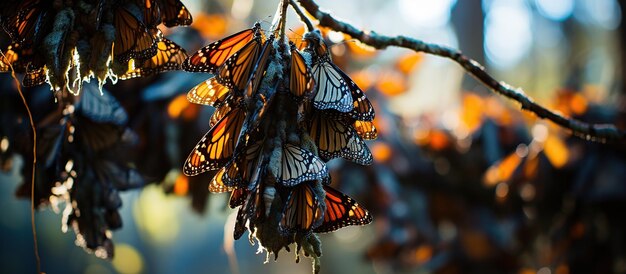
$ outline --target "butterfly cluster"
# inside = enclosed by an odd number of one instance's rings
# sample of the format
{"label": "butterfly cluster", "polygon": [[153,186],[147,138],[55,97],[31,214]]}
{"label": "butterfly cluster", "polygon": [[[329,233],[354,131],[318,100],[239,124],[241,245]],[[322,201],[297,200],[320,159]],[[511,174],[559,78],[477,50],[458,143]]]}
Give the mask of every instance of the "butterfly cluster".
{"label": "butterfly cluster", "polygon": [[376,138],[377,133],[372,123],[374,111],[367,97],[351,79],[332,62],[330,53],[319,31],[311,31],[305,35],[300,49],[279,39],[276,32],[265,35],[257,22],[254,27],[239,32],[208,45],[189,57],[183,64],[183,69],[194,72],[206,72],[214,75],[189,91],[187,97],[190,102],[216,107],[216,111],[210,119],[210,129],[190,153],[183,167],[184,175],[193,176],[211,170],[219,170],[210,183],[209,190],[216,193],[231,192],[229,207],[238,209],[233,238],[238,239],[248,230],[268,252],[277,255],[280,250],[294,243],[307,254],[317,259],[321,254],[320,242],[313,233],[330,232],[346,226],[369,224],[372,219],[368,211],[350,197],[331,187],[326,161],[339,157],[364,165],[372,164],[372,156],[364,140]]}
{"label": "butterfly cluster", "polygon": [[[64,107],[59,108],[47,95],[46,100],[38,100],[31,96],[29,101],[38,111],[34,117],[36,122],[37,140],[36,149],[37,155],[36,168],[33,172],[33,151],[32,136],[28,127],[18,127],[9,139],[14,151],[23,157],[25,164],[22,171],[23,182],[17,192],[18,196],[34,198],[34,204],[38,207],[49,205],[55,210],[63,212],[62,229],[65,232],[71,229],[76,233],[76,244],[102,258],[109,258],[113,256],[112,231],[121,227],[122,221],[118,211],[122,204],[120,192],[125,190],[139,188],[144,185],[144,178],[128,160],[124,152],[136,144],[136,137],[128,127],[128,116],[118,101],[105,90],[100,91],[95,83],[85,85],[80,97],[68,96]],[[31,188],[31,175],[35,172],[34,188]]]}
{"label": "butterfly cluster", "polygon": [[184,49],[164,37],[158,27],[162,23],[168,27],[191,24],[192,18],[189,12],[180,0],[86,0],[64,1],[38,0],[9,0],[0,2],[0,25],[9,37],[10,44],[2,50],[3,54],[0,58],[0,72],[14,71],[18,73],[24,73],[23,85],[28,87],[42,84],[48,82],[55,91],[65,88],[76,93],[80,91],[83,81],[89,81],[92,77],[97,78],[101,86],[109,79],[126,79],[144,76],[164,71],[177,69],[187,56]]}

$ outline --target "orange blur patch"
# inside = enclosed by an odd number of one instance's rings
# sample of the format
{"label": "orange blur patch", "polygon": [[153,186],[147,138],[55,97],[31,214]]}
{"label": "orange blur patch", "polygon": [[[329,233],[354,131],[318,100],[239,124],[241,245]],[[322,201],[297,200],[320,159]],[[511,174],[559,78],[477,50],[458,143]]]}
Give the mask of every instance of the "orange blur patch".
{"label": "orange blur patch", "polygon": [[374,77],[375,77],[372,73],[366,70],[362,70],[351,74],[350,77],[354,82],[362,91],[366,92],[372,85],[374,81]]}
{"label": "orange blur patch", "polygon": [[569,266],[564,264],[562,264],[558,266],[555,271],[555,274],[568,274],[570,273]]}
{"label": "orange blur patch", "polygon": [[186,98],[186,94],[182,94],[173,99],[168,106],[168,115],[172,118],[179,118],[184,110],[190,106],[191,105]]}
{"label": "orange blur patch", "polygon": [[521,158],[514,152],[498,163],[490,167],[486,172],[483,179],[484,183],[488,186],[495,186],[497,183],[509,180],[521,162],[522,158]]}
{"label": "orange blur patch", "polygon": [[563,141],[559,138],[554,136],[555,135],[550,135],[546,140],[544,146],[544,153],[552,165],[557,168],[561,168],[567,164],[569,156],[569,150]]}
{"label": "orange blur patch", "polygon": [[188,101],[187,100],[187,96],[183,94],[182,94],[173,99],[167,107],[167,114],[172,118],[176,118],[180,117],[181,113],[190,105]]}
{"label": "orange blur patch", "polygon": [[411,52],[402,56],[397,60],[396,65],[399,71],[406,75],[410,74],[413,70],[417,68],[422,62],[424,57],[422,53],[415,53]]}
{"label": "orange blur patch", "polygon": [[587,111],[588,107],[588,103],[584,96],[578,93],[572,95],[572,97],[569,102],[570,108],[574,114],[578,115],[582,115],[583,114]]}
{"label": "orange blur patch", "polygon": [[464,231],[460,234],[461,236],[461,244],[466,254],[470,259],[477,260],[483,260],[489,257],[493,253],[493,249],[491,244],[487,236],[481,232],[477,231]]}
{"label": "orange blur patch", "polygon": [[447,134],[445,132],[438,130],[432,130],[429,135],[429,140],[430,148],[436,151],[440,151],[445,149],[449,147],[451,143],[449,139]]}
{"label": "orange blur patch", "polygon": [[520,269],[518,273],[521,274],[535,274],[537,273],[536,270],[535,270],[531,268],[522,268],[524,269]]}
{"label": "orange blur patch", "polygon": [[378,80],[377,87],[382,94],[389,96],[394,96],[402,94],[408,90],[408,85],[406,77],[402,74],[398,72],[391,72],[391,71],[382,74]]}
{"label": "orange blur patch", "polygon": [[351,37],[346,35],[345,39],[348,46],[348,48],[352,54],[356,57],[363,58],[369,58],[374,57],[377,53],[376,49],[357,40],[351,38]]}
{"label": "orange blur patch", "polygon": [[415,259],[418,264],[422,264],[427,262],[432,258],[433,252],[433,248],[429,246],[425,245],[421,246],[415,250]]}
{"label": "orange blur patch", "polygon": [[189,189],[189,185],[188,178],[182,174],[177,177],[173,189],[174,194],[179,196],[183,196],[187,194]]}
{"label": "orange blur patch", "polygon": [[524,167],[524,174],[525,178],[529,180],[535,178],[537,174],[538,170],[539,162],[539,157],[536,156],[536,153],[533,158],[533,156],[529,156],[529,157],[526,161]]}
{"label": "orange blur patch", "polygon": [[484,106],[486,115],[501,125],[511,125],[513,122],[513,118],[510,111],[507,109],[498,97],[493,96],[486,99]]}
{"label": "orange blur patch", "polygon": [[203,37],[210,38],[215,38],[223,36],[226,32],[228,28],[228,22],[224,16],[220,14],[207,14],[201,13],[193,16],[195,17],[191,26],[200,32]]}
{"label": "orange blur patch", "polygon": [[200,111],[200,105],[193,104],[189,104],[188,107],[187,107],[182,111],[181,116],[184,120],[189,121],[196,119]]}
{"label": "orange blur patch", "polygon": [[461,116],[461,121],[465,126],[470,133],[475,132],[482,125],[484,105],[483,100],[480,96],[472,93],[467,93],[463,95],[463,98]]}
{"label": "orange blur patch", "polygon": [[372,155],[375,161],[380,162],[385,162],[389,160],[391,158],[392,154],[392,148],[387,144],[383,142],[375,142],[371,147],[371,149]]}

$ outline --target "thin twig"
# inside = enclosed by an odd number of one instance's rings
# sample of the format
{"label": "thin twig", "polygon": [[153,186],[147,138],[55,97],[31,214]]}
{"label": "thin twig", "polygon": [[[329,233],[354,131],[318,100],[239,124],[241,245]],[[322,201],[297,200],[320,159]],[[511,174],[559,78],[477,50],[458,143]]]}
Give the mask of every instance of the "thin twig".
{"label": "thin twig", "polygon": [[[37,149],[37,138],[36,129],[33,118],[32,113],[29,107],[21,88],[21,84],[16,75],[13,67],[10,62],[7,62],[11,70],[11,75],[15,82],[18,92],[25,107],[28,115],[33,135],[33,159],[32,163],[31,186],[31,193],[30,198],[31,202],[30,206],[31,220],[31,228],[33,236],[34,246],[34,253],[36,261],[36,269],[38,274],[42,273],[41,270],[41,262],[39,254],[37,235],[36,229],[35,216],[35,201],[34,197],[35,189],[35,173],[36,169]],[[2,56],[3,60],[6,60],[6,57],[2,51],[0,51],[0,55]]]}
{"label": "thin twig", "polygon": [[435,44],[426,43],[420,40],[404,36],[398,36],[392,37],[378,34],[372,31],[366,32],[335,18],[328,13],[321,10],[314,0],[297,0],[300,5],[310,14],[319,21],[319,25],[347,34],[363,43],[378,49],[382,49],[392,46],[400,47],[451,59],[457,63],[472,76],[489,88],[497,93],[520,103],[521,109],[529,111],[543,119],[547,119],[564,128],[570,129],[575,136],[594,141],[626,141],[626,132],[610,124],[592,124],[565,117],[550,110],[536,103],[519,88],[514,88],[504,82],[498,81],[491,76],[480,63],[462,54],[459,50]]}
{"label": "thin twig", "polygon": [[306,14],[302,11],[300,7],[294,0],[290,0],[289,2],[298,16],[300,17],[301,21],[305,24],[307,33],[309,31],[310,31],[314,30],[314,26],[311,21]]}

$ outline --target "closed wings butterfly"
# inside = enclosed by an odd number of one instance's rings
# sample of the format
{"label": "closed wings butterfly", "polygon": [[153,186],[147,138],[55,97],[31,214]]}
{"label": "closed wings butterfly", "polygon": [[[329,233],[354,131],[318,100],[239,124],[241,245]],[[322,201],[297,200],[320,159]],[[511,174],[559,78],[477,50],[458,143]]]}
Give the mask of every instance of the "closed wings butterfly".
{"label": "closed wings butterfly", "polygon": [[258,60],[262,45],[260,36],[256,36],[258,37],[249,42],[240,50],[227,59],[225,63],[217,70],[217,80],[236,94],[242,94],[244,90],[247,86]]}
{"label": "closed wings butterfly", "polygon": [[290,144],[286,144],[283,146],[280,165],[277,172],[276,177],[283,185],[291,187],[299,184],[305,181],[312,180],[322,180],[326,182],[329,180],[327,167],[323,161],[312,153],[300,147]]}
{"label": "closed wings butterfly", "polygon": [[320,225],[323,219],[323,213],[320,200],[317,196],[314,189],[315,181],[307,181],[293,188],[288,197],[279,226],[281,232],[286,233],[309,232],[311,229]]}
{"label": "closed wings butterfly", "polygon": [[192,103],[212,106],[218,108],[224,103],[230,94],[230,90],[226,87],[221,84],[217,81],[216,77],[212,77],[202,82],[190,90],[187,95],[187,99]]}
{"label": "closed wings butterfly", "polygon": [[313,77],[304,59],[297,49],[293,43],[291,43],[291,57],[290,80],[290,90],[293,95],[297,98],[302,98],[309,95],[314,87]]}
{"label": "closed wings butterfly", "polygon": [[129,2],[126,6],[115,8],[114,15],[115,37],[113,51],[115,58],[122,63],[126,63],[131,59],[142,61],[155,55],[157,52],[156,43],[157,45],[157,35],[147,31],[146,26],[138,18],[139,14],[138,7]]}
{"label": "closed wings butterfly", "polygon": [[183,69],[192,72],[206,72],[215,74],[220,67],[225,63],[227,59],[240,50],[254,38],[260,30],[260,24],[257,23],[253,28],[244,30],[222,39],[212,43],[196,52],[196,53],[189,57],[183,65]]}
{"label": "closed wings butterfly", "polygon": [[340,117],[335,117],[329,116],[320,112],[315,112],[311,119],[309,127],[309,133],[315,142],[318,148],[320,156],[325,160],[329,160],[337,157],[341,157],[359,164],[366,165],[371,164],[373,159],[370,151],[367,146],[350,124]]}
{"label": "closed wings butterfly", "polygon": [[314,231],[320,233],[327,232],[331,232],[343,227],[355,225],[364,225],[368,224],[373,220],[369,212],[350,197],[336,190],[329,186],[323,186],[325,193],[325,201],[326,207],[322,224],[314,229]]}
{"label": "closed wings butterfly", "polygon": [[122,80],[139,77],[145,77],[153,74],[171,70],[177,70],[187,57],[186,51],[173,42],[163,37],[162,36],[157,44],[157,51],[155,55],[145,61],[141,64],[136,64],[136,68],[130,68],[129,71],[119,77]]}
{"label": "closed wings butterfly", "polygon": [[192,151],[185,162],[183,169],[184,175],[193,176],[209,170],[214,170],[223,167],[229,161],[233,154],[238,137],[242,127],[245,116],[245,111],[243,108],[235,107],[228,112],[221,120],[214,125],[200,141]]}

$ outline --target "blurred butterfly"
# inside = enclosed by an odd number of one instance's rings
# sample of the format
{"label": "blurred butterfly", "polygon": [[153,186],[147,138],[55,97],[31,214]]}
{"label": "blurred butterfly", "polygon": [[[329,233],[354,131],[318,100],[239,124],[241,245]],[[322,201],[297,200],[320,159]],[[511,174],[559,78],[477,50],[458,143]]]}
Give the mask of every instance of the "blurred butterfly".
{"label": "blurred butterfly", "polygon": [[312,228],[319,226],[323,219],[323,213],[320,201],[314,189],[316,181],[308,181],[294,187],[289,194],[279,225],[279,230],[284,233],[309,233]]}
{"label": "blurred butterfly", "polygon": [[206,72],[215,74],[218,70],[231,56],[240,50],[251,41],[254,37],[259,35],[260,29],[260,24],[256,23],[253,28],[244,30],[210,44],[201,49],[187,59],[183,64],[183,69],[187,71],[196,72]]}
{"label": "blurred butterfly", "polygon": [[372,155],[367,146],[348,122],[340,117],[333,117],[330,115],[324,114],[319,111],[314,111],[309,124],[309,134],[315,142],[318,148],[320,157],[327,161],[337,157],[341,157],[362,165],[367,165],[371,164],[373,160]]}
{"label": "blurred butterfly", "polygon": [[334,109],[344,113],[348,113],[351,118],[359,120],[368,121],[373,120],[375,114],[371,104],[362,91],[347,75],[332,62],[330,54],[326,45],[323,40],[319,31],[307,32],[304,38],[308,44],[306,49],[313,57],[312,72],[316,85],[314,92],[315,95],[313,101],[316,108],[321,110],[328,109]]}
{"label": "blurred butterfly", "polygon": [[43,58],[37,53],[35,53],[32,49],[28,48],[24,49],[19,44],[15,43],[8,46],[6,50],[2,52],[4,54],[0,56],[0,72],[8,72],[12,69],[17,73],[25,73],[23,81],[24,86],[29,87],[36,86],[44,83],[46,79],[46,69]]}
{"label": "blurred butterfly", "polygon": [[162,72],[172,70],[177,70],[187,57],[186,51],[173,42],[162,36],[157,44],[157,53],[149,59],[146,60],[141,64],[133,68],[129,68],[129,71],[118,77],[123,80],[139,77],[143,77]]}
{"label": "blurred butterfly", "polygon": [[208,131],[195,147],[186,160],[183,169],[184,175],[193,176],[202,173],[208,170],[214,170],[222,167],[230,160],[233,155],[238,136],[241,130],[245,116],[245,109],[236,107],[232,109]]}
{"label": "blurred butterfly", "polygon": [[162,18],[163,24],[168,27],[180,26],[184,26],[192,24],[192,17],[190,13],[184,5],[180,0],[157,0]]}
{"label": "blurred butterfly", "polygon": [[305,181],[316,180],[322,180],[326,182],[329,180],[327,167],[323,161],[312,153],[298,146],[290,144],[285,144],[282,149],[280,164],[275,175],[276,179],[285,186],[292,187]]}
{"label": "blurred butterfly", "polygon": [[158,40],[157,38],[158,32],[149,32],[145,25],[140,19],[142,15],[138,7],[128,2],[125,6],[117,7],[114,11],[115,38],[113,48],[113,52],[116,59],[120,62],[125,64],[131,59],[142,61],[151,57],[157,53],[157,46]]}
{"label": "blurred butterfly", "polygon": [[314,232],[322,233],[325,232],[331,232],[347,226],[358,225],[365,225],[371,223],[372,217],[366,209],[360,205],[350,197],[331,187],[324,185],[326,210],[325,208],[323,223],[314,229]]}
{"label": "blurred butterfly", "polygon": [[34,45],[38,45],[41,40],[53,26],[52,21],[54,17],[54,10],[52,6],[53,1],[45,0],[36,0],[10,1],[6,0],[1,4],[0,19],[0,24],[4,30],[10,37],[13,42],[25,48],[30,48]]}

